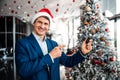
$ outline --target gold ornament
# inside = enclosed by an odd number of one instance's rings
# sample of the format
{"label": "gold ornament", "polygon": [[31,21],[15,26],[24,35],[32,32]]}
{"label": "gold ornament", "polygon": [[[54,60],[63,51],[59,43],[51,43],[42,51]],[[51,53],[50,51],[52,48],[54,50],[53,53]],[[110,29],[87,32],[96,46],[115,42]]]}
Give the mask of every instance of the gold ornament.
{"label": "gold ornament", "polygon": [[106,46],[110,46],[110,42],[107,42],[106,40],[105,45]]}
{"label": "gold ornament", "polygon": [[90,32],[93,36],[96,32],[96,30],[92,28],[90,31]]}
{"label": "gold ornament", "polygon": [[89,6],[86,6],[85,9],[88,13],[91,9]]}
{"label": "gold ornament", "polygon": [[100,37],[101,42],[102,41],[105,41],[106,40],[104,36]]}
{"label": "gold ornament", "polygon": [[89,23],[86,21],[84,21],[84,25],[88,25]]}

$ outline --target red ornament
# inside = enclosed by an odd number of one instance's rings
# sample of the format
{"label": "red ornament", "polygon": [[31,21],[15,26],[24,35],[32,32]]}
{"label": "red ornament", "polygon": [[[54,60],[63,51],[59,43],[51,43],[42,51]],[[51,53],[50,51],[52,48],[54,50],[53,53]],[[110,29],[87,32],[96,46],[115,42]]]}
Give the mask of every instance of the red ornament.
{"label": "red ornament", "polygon": [[112,63],[114,61],[114,57],[110,57],[109,59]]}
{"label": "red ornament", "polygon": [[30,15],[31,14],[27,14],[28,18]]}
{"label": "red ornament", "polygon": [[12,10],[11,9],[11,13],[14,13],[16,11]]}
{"label": "red ornament", "polygon": [[95,59],[93,60],[93,64],[100,64],[100,61]]}
{"label": "red ornament", "polygon": [[77,50],[74,49],[70,50],[67,54],[67,56],[70,56],[76,52],[76,51]]}
{"label": "red ornament", "polygon": [[75,0],[72,1],[75,2]]}
{"label": "red ornament", "polygon": [[28,5],[29,4],[32,2],[28,1]]}
{"label": "red ornament", "polygon": [[109,70],[113,73],[117,72],[114,70],[113,70]]}
{"label": "red ornament", "polygon": [[109,28],[106,28],[105,31],[108,32],[109,32]]}
{"label": "red ornament", "polygon": [[59,4],[56,5],[59,6]]}
{"label": "red ornament", "polygon": [[56,12],[58,12],[58,8],[57,7]]}
{"label": "red ornament", "polygon": [[91,20],[94,20],[95,18],[95,16],[93,16],[92,15]]}
{"label": "red ornament", "polygon": [[16,15],[18,12],[15,12]]}
{"label": "red ornament", "polygon": [[14,5],[16,2],[17,1],[13,1]]}
{"label": "red ornament", "polygon": [[72,50],[68,53],[73,54],[74,52],[74,50]]}

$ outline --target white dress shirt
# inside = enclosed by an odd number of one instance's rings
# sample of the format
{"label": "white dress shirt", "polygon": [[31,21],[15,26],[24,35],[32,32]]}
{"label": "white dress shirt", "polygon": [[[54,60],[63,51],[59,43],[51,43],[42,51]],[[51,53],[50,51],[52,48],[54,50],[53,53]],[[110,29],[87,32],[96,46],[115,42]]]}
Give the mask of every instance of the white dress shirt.
{"label": "white dress shirt", "polygon": [[[43,40],[37,35],[33,32],[32,33],[37,41],[43,53],[43,55],[44,55],[48,54],[48,50],[46,40],[46,36],[44,40]],[[51,55],[49,54],[53,62],[54,62],[54,61]]]}

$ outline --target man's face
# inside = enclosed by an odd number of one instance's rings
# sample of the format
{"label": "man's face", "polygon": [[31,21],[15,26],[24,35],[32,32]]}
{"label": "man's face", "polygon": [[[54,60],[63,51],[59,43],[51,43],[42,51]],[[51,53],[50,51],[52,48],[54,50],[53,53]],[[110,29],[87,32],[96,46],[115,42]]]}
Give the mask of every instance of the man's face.
{"label": "man's face", "polygon": [[33,23],[34,31],[38,36],[40,36],[44,37],[46,34],[49,28],[50,23],[49,22],[46,18],[42,17],[38,17],[40,18],[36,18],[38,19]]}

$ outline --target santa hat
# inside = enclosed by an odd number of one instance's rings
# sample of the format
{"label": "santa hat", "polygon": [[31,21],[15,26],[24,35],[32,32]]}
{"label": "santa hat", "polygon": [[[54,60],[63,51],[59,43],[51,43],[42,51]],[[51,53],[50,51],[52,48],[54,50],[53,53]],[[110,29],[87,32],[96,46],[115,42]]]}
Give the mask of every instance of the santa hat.
{"label": "santa hat", "polygon": [[39,12],[33,16],[32,21],[31,19],[31,24],[33,24],[36,19],[41,16],[45,16],[49,18],[50,20],[50,22],[52,22],[53,16],[49,9],[47,8],[41,8],[43,9],[39,10]]}

